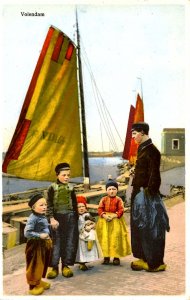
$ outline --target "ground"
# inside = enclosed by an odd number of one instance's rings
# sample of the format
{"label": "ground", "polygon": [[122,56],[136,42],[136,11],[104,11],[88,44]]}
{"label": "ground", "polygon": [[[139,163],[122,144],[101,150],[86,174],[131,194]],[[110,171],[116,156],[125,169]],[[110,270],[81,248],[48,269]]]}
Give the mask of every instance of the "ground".
{"label": "ground", "polygon": [[[42,295],[52,296],[65,295],[79,296],[86,295],[90,296],[95,295],[101,296],[110,295],[123,295],[121,296],[138,295],[163,296],[168,295],[175,296],[177,295],[186,297],[185,279],[185,202],[182,196],[180,195],[167,200],[165,202],[170,220],[171,231],[166,236],[166,240],[165,263],[169,266],[165,272],[151,273],[144,271],[137,272],[131,270],[130,263],[134,259],[132,255],[125,257],[121,259],[121,266],[114,266],[111,264],[107,266],[101,264],[102,260],[93,263],[93,268],[87,272],[83,272],[78,269],[78,265],[73,266],[74,276],[71,278],[64,278],[60,273],[57,278],[51,281],[47,279],[51,284],[51,288]],[[4,272],[3,281],[4,297],[11,296],[28,296],[28,288],[25,277],[25,271],[24,250],[25,246],[24,244],[9,250],[6,250],[4,254]],[[129,213],[125,213],[126,220],[129,225]]]}

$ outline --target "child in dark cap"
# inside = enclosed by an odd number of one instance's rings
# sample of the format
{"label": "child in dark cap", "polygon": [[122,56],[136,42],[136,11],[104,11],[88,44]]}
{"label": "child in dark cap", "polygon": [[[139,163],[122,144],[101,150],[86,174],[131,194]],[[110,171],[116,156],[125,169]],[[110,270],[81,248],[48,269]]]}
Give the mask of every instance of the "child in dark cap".
{"label": "child in dark cap", "polygon": [[32,213],[29,217],[24,230],[24,235],[27,239],[26,247],[25,251],[26,259],[26,275],[27,281],[29,285],[29,295],[38,295],[42,294],[45,290],[50,288],[50,284],[40,279],[45,278],[50,259],[51,258],[52,242],[49,235],[49,231],[48,222],[46,216],[47,204],[45,199],[42,194],[38,193],[31,197],[28,204],[32,208]]}
{"label": "child in dark cap", "polygon": [[103,264],[109,264],[110,260],[110,257],[113,257],[113,265],[120,265],[120,257],[124,257],[131,254],[129,239],[129,235],[127,225],[123,216],[124,210],[124,206],[123,202],[121,198],[117,196],[118,186],[117,182],[111,179],[109,179],[106,185],[107,196],[103,197],[100,201],[98,209],[98,214],[99,216],[96,228],[98,239],[103,252],[104,260]]}
{"label": "child in dark cap", "polygon": [[62,275],[65,277],[73,277],[73,272],[69,266],[74,265],[77,251],[78,243],[78,219],[77,202],[75,193],[71,184],[69,184],[70,174],[70,165],[67,163],[60,163],[55,167],[55,171],[57,176],[57,182],[51,184],[48,189],[47,194],[47,202],[48,206],[47,215],[49,219],[52,228],[53,250],[52,259],[50,265],[50,269],[47,275],[47,278],[52,279],[57,277],[59,273],[59,262],[61,257],[62,267]]}

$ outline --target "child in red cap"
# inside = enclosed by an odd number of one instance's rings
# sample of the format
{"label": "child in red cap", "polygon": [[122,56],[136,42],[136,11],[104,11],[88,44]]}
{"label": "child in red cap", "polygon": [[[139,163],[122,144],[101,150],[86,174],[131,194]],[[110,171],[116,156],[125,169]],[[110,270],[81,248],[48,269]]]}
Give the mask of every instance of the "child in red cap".
{"label": "child in red cap", "polygon": [[79,269],[83,271],[87,271],[89,269],[86,265],[86,263],[97,260],[102,256],[101,253],[101,249],[98,242],[95,229],[96,223],[95,225],[95,220],[87,211],[86,200],[84,196],[77,196],[78,210],[79,218],[78,222],[79,236],[79,240],[78,249],[76,257],[76,262],[79,263]]}

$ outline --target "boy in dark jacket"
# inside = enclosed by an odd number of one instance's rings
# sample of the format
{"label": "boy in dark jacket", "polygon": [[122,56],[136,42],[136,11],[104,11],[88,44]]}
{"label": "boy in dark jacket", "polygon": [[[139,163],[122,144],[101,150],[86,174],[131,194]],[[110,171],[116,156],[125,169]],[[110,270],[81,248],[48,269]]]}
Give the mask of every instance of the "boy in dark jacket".
{"label": "boy in dark jacket", "polygon": [[73,273],[69,266],[74,265],[77,251],[78,243],[78,221],[77,202],[75,193],[71,184],[69,184],[70,174],[70,165],[67,163],[60,163],[55,167],[55,171],[57,176],[57,181],[49,186],[47,194],[47,200],[48,208],[47,215],[49,219],[52,228],[53,250],[52,259],[50,264],[51,270],[47,273],[47,278],[52,279],[58,276],[59,272],[59,263],[60,257],[62,264],[62,275],[65,277],[72,277]]}

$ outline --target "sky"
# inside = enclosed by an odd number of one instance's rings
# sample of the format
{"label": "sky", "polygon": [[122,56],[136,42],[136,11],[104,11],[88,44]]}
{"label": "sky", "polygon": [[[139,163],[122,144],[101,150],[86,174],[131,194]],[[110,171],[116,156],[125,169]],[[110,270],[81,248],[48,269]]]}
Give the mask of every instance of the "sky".
{"label": "sky", "polygon": [[[1,85],[1,127],[2,151],[6,151],[8,147],[18,120],[21,108],[45,38],[49,27],[53,25],[64,32],[75,41],[75,8],[77,3],[79,24],[83,57],[87,56],[96,84],[124,144],[130,106],[135,105],[137,92],[143,93],[145,120],[150,126],[150,136],[157,147],[161,150],[161,133],[164,128],[186,128],[190,133],[190,122],[186,121],[189,117],[187,88],[189,84],[190,62],[189,64],[190,42],[188,37],[190,25],[189,10],[186,5],[190,1],[135,1],[102,1],[98,0],[94,1],[53,1],[29,1],[34,4],[21,3],[7,0],[1,2],[0,28],[1,32],[0,48],[1,54]],[[91,86],[91,80],[85,64],[83,64],[84,90],[87,128],[88,148],[91,151],[111,150],[111,146],[106,136],[99,117]],[[21,17],[21,11],[28,12],[45,12],[45,17]],[[123,143],[116,137],[119,152],[123,150]],[[190,186],[186,184],[186,195],[190,195]],[[186,138],[187,149],[190,149],[190,139]],[[186,165],[190,165],[190,158],[187,154]],[[188,266],[190,263],[187,256]]]}
{"label": "sky", "polygon": [[[46,4],[42,2],[30,4],[14,4],[8,1],[2,5],[1,17],[2,37],[1,45],[2,71],[1,77],[2,87],[2,143],[3,151],[7,150],[20,114],[24,99],[49,27],[53,25],[68,35],[76,43],[75,9],[77,5],[79,27],[81,39],[81,46],[83,69],[85,104],[88,147],[88,151],[105,151],[114,150],[123,151],[123,144],[125,140],[130,104],[135,106],[137,91],[142,95],[144,104],[145,120],[150,126],[150,136],[157,147],[161,150],[161,133],[164,128],[186,128],[186,100],[187,62],[186,1],[119,1],[115,2],[97,1],[75,2],[52,4]],[[114,125],[112,129],[118,149],[113,149],[113,145],[108,139],[98,112],[97,101],[94,96],[90,72],[93,77],[100,96],[108,110]],[[21,12],[37,12],[46,14],[42,17],[21,16]]]}

